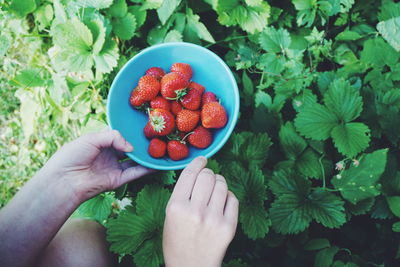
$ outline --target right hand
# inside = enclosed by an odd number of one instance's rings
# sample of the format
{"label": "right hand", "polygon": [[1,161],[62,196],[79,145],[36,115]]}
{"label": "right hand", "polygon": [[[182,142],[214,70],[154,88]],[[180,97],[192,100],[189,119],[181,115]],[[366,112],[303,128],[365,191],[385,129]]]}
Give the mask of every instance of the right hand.
{"label": "right hand", "polygon": [[223,176],[214,174],[212,170],[205,168],[207,161],[205,157],[198,157],[191,162],[183,171],[175,187],[166,209],[166,216],[163,234],[163,249],[166,267],[172,267],[189,266],[194,267],[198,266],[207,267],[221,266],[226,251],[235,234],[238,220],[238,214],[239,202],[232,192],[229,191],[225,180]]}

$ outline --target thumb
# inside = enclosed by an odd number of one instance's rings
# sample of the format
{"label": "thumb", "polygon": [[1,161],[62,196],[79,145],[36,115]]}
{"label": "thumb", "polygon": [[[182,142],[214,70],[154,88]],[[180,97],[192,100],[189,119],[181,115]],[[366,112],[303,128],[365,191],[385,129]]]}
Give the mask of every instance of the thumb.
{"label": "thumb", "polygon": [[88,134],[81,137],[81,140],[90,144],[94,146],[99,149],[105,148],[109,148],[111,147],[117,150],[125,152],[130,152],[133,150],[133,146],[116,130],[108,130],[100,132]]}

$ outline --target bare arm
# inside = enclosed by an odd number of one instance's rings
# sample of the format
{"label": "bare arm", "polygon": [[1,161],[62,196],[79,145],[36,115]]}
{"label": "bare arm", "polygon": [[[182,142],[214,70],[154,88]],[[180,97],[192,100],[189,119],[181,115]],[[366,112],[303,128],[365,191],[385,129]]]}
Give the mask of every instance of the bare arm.
{"label": "bare arm", "polygon": [[118,159],[122,152],[127,152],[133,149],[117,131],[105,131],[104,132],[86,135],[66,145],[51,158],[46,164],[16,195],[0,212],[0,266],[32,266],[40,253],[48,244],[74,210],[84,201],[104,191],[113,189],[125,183],[145,175],[151,171],[141,166],[136,166],[131,162],[119,163]]}

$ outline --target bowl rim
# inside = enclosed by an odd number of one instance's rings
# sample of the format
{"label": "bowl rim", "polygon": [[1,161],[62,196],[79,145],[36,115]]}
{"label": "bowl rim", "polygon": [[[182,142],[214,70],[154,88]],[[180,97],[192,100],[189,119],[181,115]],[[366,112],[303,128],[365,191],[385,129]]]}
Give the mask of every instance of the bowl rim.
{"label": "bowl rim", "polygon": [[[123,70],[133,61],[138,57],[152,50],[162,47],[170,47],[183,46],[190,47],[202,50],[206,53],[210,54],[214,58],[223,66],[226,71],[233,86],[234,98],[237,104],[234,109],[232,116],[233,123],[229,125],[226,133],[222,140],[209,152],[203,156],[207,158],[207,159],[211,157],[221,149],[225,144],[231,135],[237,123],[238,117],[239,116],[240,102],[239,92],[236,80],[235,79],[231,70],[223,60],[216,54],[212,51],[202,46],[196,44],[185,42],[169,42],[150,46],[142,50],[127,61],[118,72],[113,81],[107,96],[106,112],[107,118],[107,122],[111,129],[115,129],[112,124],[110,120],[110,97],[115,87],[116,82],[119,78]],[[143,160],[136,156],[131,152],[125,154],[134,161],[139,164],[146,167],[158,170],[179,170],[185,168],[189,163],[173,164],[170,166],[163,166],[151,163]]]}

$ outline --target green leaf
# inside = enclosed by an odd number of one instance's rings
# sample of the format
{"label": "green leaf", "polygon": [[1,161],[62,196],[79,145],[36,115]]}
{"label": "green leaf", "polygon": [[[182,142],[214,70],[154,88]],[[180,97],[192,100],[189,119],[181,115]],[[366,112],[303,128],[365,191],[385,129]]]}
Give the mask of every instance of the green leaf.
{"label": "green leaf", "polygon": [[398,52],[400,52],[400,17],[396,17],[388,20],[379,22],[377,26],[377,28],[379,32],[388,43]]}
{"label": "green leaf", "polygon": [[253,103],[254,91],[254,86],[252,81],[249,76],[248,76],[246,71],[243,71],[242,75],[243,93],[241,96],[243,96],[244,100],[244,104],[248,106],[252,104]]}
{"label": "green leaf", "polygon": [[321,178],[322,176],[322,169],[323,167],[325,171],[326,166],[324,165],[328,164],[324,161],[320,162],[320,156],[313,150],[309,148],[308,148],[297,158],[296,163],[296,167],[300,173],[304,175],[306,177],[317,178]]}
{"label": "green leaf", "polygon": [[113,30],[116,35],[123,40],[130,40],[134,35],[136,28],[136,19],[134,15],[130,13],[127,13],[124,17],[120,18],[114,18],[112,22]]}
{"label": "green leaf", "polygon": [[[397,52],[381,38],[376,38],[372,39],[368,39],[364,44],[364,48],[361,53],[361,61],[366,62],[364,63],[370,64],[377,68],[382,68],[385,64],[391,66],[396,64],[400,56],[398,52]],[[385,53],[375,53],[375,51],[385,51]]]}
{"label": "green leaf", "polygon": [[368,147],[370,140],[369,132],[370,132],[369,128],[365,124],[353,122],[354,123],[348,123],[343,125],[339,125],[335,127],[332,131],[332,138],[334,142],[335,147],[337,147],[338,151],[344,155],[350,157],[354,157],[359,153],[363,151]]}
{"label": "green leaf", "polygon": [[23,89],[19,89],[15,92],[15,96],[19,99],[20,103],[20,108],[19,112],[21,121],[22,128],[24,136],[24,141],[28,141],[30,137],[34,132],[36,127],[38,113],[39,115],[41,111],[40,103],[35,99],[35,95],[30,91]]}
{"label": "green leaf", "polygon": [[100,19],[96,19],[87,23],[87,25],[91,32],[93,36],[94,41],[93,48],[93,52],[94,54],[98,54],[102,49],[105,42],[106,32],[106,30],[102,22]]}
{"label": "green leaf", "polygon": [[388,205],[390,209],[393,213],[395,216],[400,217],[400,196],[387,196],[386,198]]}
{"label": "green leaf", "polygon": [[379,21],[383,21],[388,20],[392,18],[399,17],[400,15],[400,3],[395,3],[391,0],[384,0],[383,2],[382,0],[381,10],[379,14],[378,15]]}
{"label": "green leaf", "polygon": [[9,82],[13,85],[21,87],[39,87],[47,85],[45,81],[42,77],[42,73],[44,72],[44,69],[25,69],[21,71]]}
{"label": "green leaf", "polygon": [[354,204],[358,203],[359,201],[379,195],[380,193],[377,183],[386,166],[386,161],[387,149],[380,150],[377,150],[372,153],[364,154],[359,161],[359,165],[353,165],[348,169],[344,170],[341,174],[334,176],[331,181],[335,188],[339,190],[344,198]]}
{"label": "green leaf", "polygon": [[260,58],[260,62],[257,65],[257,67],[269,73],[276,74],[280,74],[285,68],[285,61],[283,57],[279,55],[277,55],[273,53],[265,53],[267,54],[263,54]]}
{"label": "green leaf", "polygon": [[182,35],[179,31],[172,29],[174,30],[170,30],[165,37],[164,40],[165,43],[170,42],[181,42],[182,40]]}
{"label": "green leaf", "polygon": [[170,197],[170,192],[166,189],[159,186],[145,186],[139,193],[136,199],[136,211],[138,215],[143,215],[147,214],[159,222],[163,223],[165,215],[165,208],[167,204]]}
{"label": "green leaf", "polygon": [[303,177],[299,175],[292,169],[282,169],[274,172],[268,184],[273,194],[277,197],[287,194],[291,194],[306,195],[309,193],[311,187],[311,183]]}
{"label": "green leaf", "polygon": [[357,89],[351,86],[349,82],[343,79],[335,79],[330,85],[324,96],[324,102],[327,108],[332,112],[336,114],[340,121],[349,122],[359,117],[362,111],[362,99]]}
{"label": "green leaf", "polygon": [[285,49],[289,48],[289,47],[291,43],[291,39],[289,33],[286,29],[279,29],[277,30],[273,27],[267,27],[259,36],[259,42],[261,46],[264,50],[268,52],[277,53],[281,52]]}
{"label": "green leaf", "polygon": [[207,166],[207,168],[211,169],[215,173],[220,173],[221,171],[221,169],[220,164],[216,161],[218,160],[212,159],[208,159]]}
{"label": "green leaf", "polygon": [[338,41],[354,41],[362,38],[362,35],[354,31],[348,30],[347,30],[338,34],[335,39]]}
{"label": "green leaf", "polygon": [[272,104],[272,100],[270,95],[263,91],[260,90],[259,89],[255,95],[254,102],[255,100],[255,106],[256,108],[262,105],[263,105],[267,108],[270,108]]}
{"label": "green leaf", "polygon": [[112,209],[112,204],[114,200],[114,197],[109,194],[101,194],[83,203],[78,209],[78,216],[93,219],[101,223],[102,222],[108,218],[111,213]]}
{"label": "green leaf", "polygon": [[144,2],[141,8],[142,9],[144,10],[149,9],[157,9],[162,6],[162,5],[164,1],[165,0],[144,0]]}
{"label": "green leaf", "polygon": [[328,239],[324,238],[315,238],[317,239],[313,239],[307,242],[304,247],[304,250],[312,251],[315,250],[319,250],[330,247],[330,242]]}
{"label": "green leaf", "polygon": [[146,10],[142,10],[140,6],[134,5],[136,6],[129,6],[128,11],[135,16],[137,25],[137,28],[139,28],[144,24],[146,20],[147,14]]}
{"label": "green leaf", "polygon": [[297,22],[298,26],[306,25],[306,27],[310,27],[313,23],[315,19],[317,6],[317,0],[292,0],[292,1],[297,11],[298,9],[297,18]]}
{"label": "green leaf", "polygon": [[279,138],[282,148],[286,155],[289,159],[295,159],[306,149],[307,145],[307,144],[303,138],[297,133],[294,126],[291,122],[287,122],[286,124],[281,127],[279,134]]}
{"label": "green leaf", "polygon": [[303,135],[309,138],[316,140],[326,140],[330,136],[332,129],[336,126],[337,122],[337,117],[329,110],[325,107],[319,104],[314,104],[300,110],[295,120],[295,125],[297,130]]}
{"label": "green leaf", "polygon": [[239,6],[235,9],[232,15],[235,17],[237,22],[243,30],[251,34],[259,32],[263,30],[267,24],[270,16],[270,7],[268,3],[263,1],[259,6],[255,7],[242,8]]}
{"label": "green leaf", "polygon": [[339,252],[339,248],[335,246],[331,246],[333,247],[326,248],[318,252],[315,258],[314,267],[324,267],[331,266],[333,262],[334,256]]}
{"label": "green leaf", "polygon": [[[54,12],[52,6],[53,5],[47,4],[45,5],[41,5],[40,7],[35,10],[34,14],[35,20],[38,25],[38,28],[40,31],[43,30],[49,26],[50,26],[54,16]],[[1,52],[0,54],[1,56]]]}
{"label": "green leaf", "polygon": [[7,51],[9,48],[11,44],[10,40],[5,36],[4,35],[0,35],[0,58],[4,56],[7,52]]}
{"label": "green leaf", "polygon": [[328,228],[338,228],[346,222],[346,216],[344,212],[344,202],[338,197],[333,194],[322,189],[317,189],[312,192],[308,198],[310,199],[309,208],[311,216],[319,223],[323,225]]}
{"label": "green leaf", "polygon": [[304,205],[304,200],[301,196],[293,194],[286,194],[281,196],[273,202],[269,211],[270,217],[272,222],[272,226],[275,231],[282,234],[295,234],[304,231],[309,225],[312,219],[307,209]]}
{"label": "green leaf", "polygon": [[162,3],[162,5],[157,9],[157,13],[162,25],[164,25],[168,19],[179,5],[181,1],[182,0],[163,0]]}
{"label": "green leaf", "polygon": [[24,17],[30,13],[32,13],[36,8],[36,1],[34,0],[12,0],[10,6],[9,6],[12,11],[17,15],[20,17]]}
{"label": "green leaf", "polygon": [[163,261],[162,244],[162,240],[161,236],[154,238],[146,241],[140,249],[134,256],[134,261],[137,267],[158,267],[163,264],[164,260]]}
{"label": "green leaf", "polygon": [[79,53],[88,53],[90,50],[93,43],[93,37],[91,32],[87,26],[76,18],[72,18],[74,19],[68,21],[64,23],[57,24],[56,26],[52,28],[51,32],[53,39],[54,44],[64,49],[70,49]]}
{"label": "green leaf", "polygon": [[118,48],[116,44],[113,40],[108,39],[105,43],[102,50],[101,49],[100,53],[94,56],[94,60],[96,65],[96,71],[100,72],[101,73],[109,73],[113,68],[117,66],[119,56],[118,49]]}
{"label": "green leaf", "polygon": [[400,222],[397,222],[393,224],[392,227],[392,231],[395,232],[400,232]]}
{"label": "green leaf", "polygon": [[114,3],[109,7],[108,12],[112,17],[124,17],[126,14],[128,10],[128,6],[126,2],[126,0],[114,0]]}
{"label": "green leaf", "polygon": [[202,22],[200,22],[200,17],[197,15],[193,13],[192,9],[188,8],[187,9],[186,13],[187,23],[187,27],[191,30],[197,34],[198,38],[199,38],[206,41],[211,43],[215,43],[214,39],[208,30]]}
{"label": "green leaf", "polygon": [[242,226],[244,232],[250,239],[255,240],[260,238],[264,238],[268,232],[271,222],[265,209],[261,206],[246,206],[241,210],[239,219]]}
{"label": "green leaf", "polygon": [[350,212],[355,215],[361,215],[365,214],[369,211],[370,211],[373,206],[375,202],[375,198],[373,197],[371,197],[358,202],[357,204],[347,203],[346,204],[346,210]]}
{"label": "green leaf", "polygon": [[85,0],[83,1],[79,0],[75,0],[76,2],[79,6],[93,8],[97,9],[101,9],[110,7],[113,1],[114,0]]}

